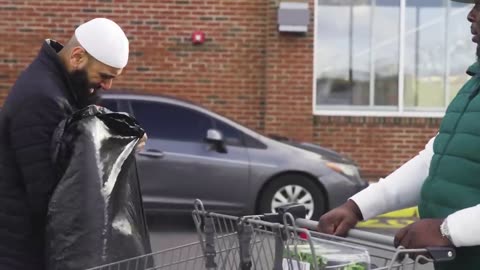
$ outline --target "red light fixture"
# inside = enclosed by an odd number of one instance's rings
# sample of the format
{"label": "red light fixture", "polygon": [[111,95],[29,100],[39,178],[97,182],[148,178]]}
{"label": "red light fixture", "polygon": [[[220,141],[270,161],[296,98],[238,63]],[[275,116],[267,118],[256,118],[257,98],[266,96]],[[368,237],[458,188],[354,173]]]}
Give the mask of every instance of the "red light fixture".
{"label": "red light fixture", "polygon": [[205,41],[205,33],[202,31],[197,30],[192,33],[191,38],[192,43],[195,45],[203,44]]}

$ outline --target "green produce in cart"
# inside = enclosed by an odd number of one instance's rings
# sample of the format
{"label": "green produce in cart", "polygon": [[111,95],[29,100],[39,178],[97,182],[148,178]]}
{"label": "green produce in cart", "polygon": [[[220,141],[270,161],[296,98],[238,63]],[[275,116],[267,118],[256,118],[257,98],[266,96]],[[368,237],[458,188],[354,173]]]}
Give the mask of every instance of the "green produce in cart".
{"label": "green produce in cart", "polygon": [[[309,267],[309,270],[315,270],[314,265],[317,265],[319,270],[327,269],[338,270],[368,270],[369,260],[367,251],[347,250],[342,250],[337,247],[314,244],[315,256],[313,256],[310,245],[306,244],[294,246],[294,245],[289,246],[284,252],[284,258],[291,259],[294,268],[300,266],[299,270],[306,270],[308,269],[303,267]],[[284,265],[284,269],[288,269],[288,260],[285,260]]]}

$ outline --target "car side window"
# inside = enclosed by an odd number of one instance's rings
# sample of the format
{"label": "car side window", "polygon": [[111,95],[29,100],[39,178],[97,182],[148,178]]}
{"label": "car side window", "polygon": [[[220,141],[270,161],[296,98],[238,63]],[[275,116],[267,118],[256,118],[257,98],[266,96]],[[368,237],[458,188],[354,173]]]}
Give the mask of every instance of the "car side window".
{"label": "car side window", "polygon": [[216,119],[214,119],[214,127],[222,133],[224,140],[227,145],[238,146],[242,146],[244,145],[243,138],[243,133],[242,133],[238,130],[224,122]]}
{"label": "car side window", "polygon": [[131,101],[131,106],[135,117],[146,131],[149,137],[162,139],[175,140],[199,142],[203,142],[206,136],[208,129],[212,127],[212,121],[206,116],[193,110],[177,105],[159,102],[145,101]]}
{"label": "car side window", "polygon": [[267,146],[261,142],[256,139],[253,138],[247,135],[244,136],[245,140],[245,146],[248,148],[265,149],[267,149]]}
{"label": "car side window", "polygon": [[114,112],[118,112],[118,104],[116,100],[112,99],[101,99],[99,103],[97,104],[108,109]]}

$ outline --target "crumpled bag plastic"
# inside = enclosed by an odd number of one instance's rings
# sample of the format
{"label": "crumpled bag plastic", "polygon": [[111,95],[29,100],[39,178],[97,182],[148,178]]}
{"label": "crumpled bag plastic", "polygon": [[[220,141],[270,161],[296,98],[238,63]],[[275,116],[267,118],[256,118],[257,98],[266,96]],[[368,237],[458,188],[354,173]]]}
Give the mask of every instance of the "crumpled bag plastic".
{"label": "crumpled bag plastic", "polygon": [[46,270],[68,270],[85,269],[150,253],[151,249],[142,201],[134,153],[136,144],[144,134],[144,131],[135,120],[126,114],[111,112],[104,108],[92,105],[74,114],[60,123],[53,137],[52,154],[59,181],[51,197],[47,216],[46,233]]}

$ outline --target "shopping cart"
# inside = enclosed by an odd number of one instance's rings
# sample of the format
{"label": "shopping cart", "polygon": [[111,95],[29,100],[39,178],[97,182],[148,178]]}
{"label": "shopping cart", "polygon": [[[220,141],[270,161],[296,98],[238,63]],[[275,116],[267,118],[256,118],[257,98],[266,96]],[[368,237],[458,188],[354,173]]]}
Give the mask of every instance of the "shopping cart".
{"label": "shopping cart", "polygon": [[[321,270],[325,269],[338,270],[374,270],[393,269],[397,270],[418,269],[420,262],[430,264],[435,261],[450,260],[454,258],[455,254],[454,249],[393,249],[393,238],[377,234],[354,230],[351,231],[349,237],[343,238],[322,234],[312,231],[316,226],[316,222],[298,218],[298,205],[282,208],[278,214],[256,215],[238,217],[216,213],[206,211],[201,201],[197,200],[192,214],[199,239],[197,242],[93,268],[89,270],[151,270],[157,269],[168,270],[253,270]],[[331,254],[334,250],[338,254]]]}

